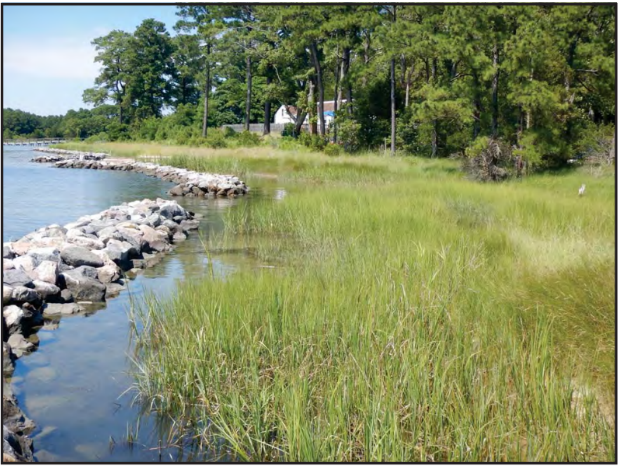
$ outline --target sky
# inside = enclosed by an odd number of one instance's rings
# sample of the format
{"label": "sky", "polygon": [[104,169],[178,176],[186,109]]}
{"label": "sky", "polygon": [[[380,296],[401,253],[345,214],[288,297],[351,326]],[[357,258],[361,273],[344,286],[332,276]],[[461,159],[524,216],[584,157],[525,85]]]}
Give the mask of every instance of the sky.
{"label": "sky", "polygon": [[119,5],[2,5],[2,21],[3,33],[2,42],[3,78],[2,82],[3,108],[19,109],[40,115],[63,115],[69,110],[88,107],[82,100],[82,94],[85,89],[94,85],[94,80],[98,73],[99,65],[93,61],[96,54],[91,41],[116,29],[132,32],[144,19],[153,18],[164,23],[169,31],[174,35],[173,27],[177,20],[175,5],[147,5],[141,6]]}

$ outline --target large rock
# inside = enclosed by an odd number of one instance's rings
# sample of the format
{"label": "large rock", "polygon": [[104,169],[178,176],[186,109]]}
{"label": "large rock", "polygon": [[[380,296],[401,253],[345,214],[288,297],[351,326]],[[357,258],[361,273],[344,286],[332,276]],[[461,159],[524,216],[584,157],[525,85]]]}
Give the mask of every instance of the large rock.
{"label": "large rock", "polygon": [[32,271],[39,265],[38,261],[30,255],[28,254],[16,258],[12,261],[15,268],[20,269],[30,276]]}
{"label": "large rock", "polygon": [[99,250],[105,247],[104,243],[100,239],[87,236],[79,236],[68,239],[67,241],[78,246],[85,248],[89,250]]}
{"label": "large rock", "polygon": [[14,360],[13,362],[14,357],[11,349],[9,345],[5,342],[3,342],[3,352],[2,367],[4,376],[9,376],[13,374],[14,368]]}
{"label": "large rock", "polygon": [[160,225],[162,221],[162,219],[160,215],[156,213],[152,213],[154,214],[149,215],[146,220],[146,223],[154,228]]}
{"label": "large rock", "polygon": [[200,222],[197,220],[184,220],[180,222],[180,227],[184,230],[186,231],[198,229],[199,227]]}
{"label": "large rock", "polygon": [[24,311],[19,306],[11,305],[3,308],[3,316],[5,324],[9,333],[12,334],[21,332],[22,325],[22,321],[24,318]]}
{"label": "large rock", "polygon": [[161,252],[166,251],[169,247],[168,238],[168,234],[159,230],[155,230],[147,225],[141,225],[140,227],[142,232],[144,233],[143,238],[143,249],[147,252]]}
{"label": "large rock", "polygon": [[102,267],[97,269],[98,273],[98,280],[105,284],[113,282],[120,278],[120,271],[119,267],[115,264],[111,265],[105,265]]}
{"label": "large rock", "polygon": [[78,246],[68,246],[62,250],[61,257],[64,262],[72,266],[77,267],[83,266],[100,267],[104,265],[101,259],[86,248]]}
{"label": "large rock", "polygon": [[43,309],[43,315],[47,316],[70,315],[78,313],[82,311],[83,307],[78,304],[74,303],[46,303]]}
{"label": "large rock", "polygon": [[12,242],[11,248],[16,255],[20,256],[25,254],[29,252],[28,251],[36,246],[35,244],[27,240],[22,239],[18,241],[13,243]]}
{"label": "large rock", "polygon": [[[10,391],[10,385],[3,384],[2,409],[3,429],[3,462],[6,461],[4,455],[8,451],[15,455],[13,459],[22,462],[33,462],[32,449],[32,441],[28,436],[36,427],[33,421],[26,417],[18,406],[16,398]],[[10,446],[10,451],[6,448]]]}
{"label": "large rock", "polygon": [[105,285],[98,280],[98,274],[95,268],[88,266],[81,266],[72,270],[66,271],[60,274],[59,279],[59,284],[63,287],[71,291],[75,301],[87,301],[100,302],[105,301]]}
{"label": "large rock", "polygon": [[14,333],[8,338],[8,343],[16,357],[19,358],[25,353],[30,352],[34,350],[35,346],[32,342],[25,339],[23,335],[19,333]]}
{"label": "large rock", "polygon": [[58,296],[60,293],[60,288],[54,284],[47,282],[39,280],[34,280],[33,283],[35,288],[34,289],[41,297],[42,299],[47,301],[49,299]]}
{"label": "large rock", "polygon": [[159,214],[164,217],[168,219],[172,219],[176,216],[181,216],[185,217],[185,212],[182,207],[175,202],[167,202],[160,206]]}
{"label": "large rock", "polygon": [[38,292],[33,289],[22,286],[18,286],[13,289],[11,298],[11,302],[13,302],[20,305],[26,303],[31,303],[36,307],[40,306],[41,302],[41,297]]}
{"label": "large rock", "polygon": [[4,259],[2,260],[3,266],[3,271],[6,270],[8,270],[15,269],[15,265],[12,259]]}
{"label": "large rock", "polygon": [[122,235],[115,226],[113,226],[104,228],[98,232],[98,236],[100,240],[106,244],[111,239],[122,241],[123,237]]}
{"label": "large rock", "polygon": [[4,243],[3,246],[3,259],[11,259],[15,257],[15,255],[12,249],[11,248],[10,244]]}
{"label": "large rock", "polygon": [[17,286],[24,286],[32,288],[33,287],[32,280],[23,270],[17,269],[11,269],[3,272],[3,283],[14,287]]}
{"label": "large rock", "polygon": [[55,247],[45,247],[41,248],[34,248],[30,250],[28,254],[34,258],[39,264],[45,261],[49,261],[58,263],[61,262],[60,251]]}
{"label": "large rock", "polygon": [[57,261],[44,260],[35,268],[32,274],[34,278],[39,280],[50,284],[55,285],[57,281],[59,270],[59,265]]}
{"label": "large rock", "polygon": [[2,304],[3,306],[9,304],[11,300],[13,289],[11,286],[3,284],[2,290],[3,292],[2,296],[3,296],[2,300]]}

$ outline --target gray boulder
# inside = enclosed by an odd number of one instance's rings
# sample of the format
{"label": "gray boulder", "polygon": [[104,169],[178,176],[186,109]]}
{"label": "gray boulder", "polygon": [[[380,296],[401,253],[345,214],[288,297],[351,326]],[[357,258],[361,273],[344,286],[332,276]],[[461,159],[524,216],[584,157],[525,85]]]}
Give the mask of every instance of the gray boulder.
{"label": "gray boulder", "polygon": [[18,306],[11,305],[3,308],[3,316],[5,324],[9,334],[19,333],[21,330],[21,325],[22,321],[25,317],[23,309]]}
{"label": "gray boulder", "polygon": [[103,260],[84,247],[76,246],[67,246],[61,253],[61,257],[64,262],[72,266],[77,267],[83,266],[100,267],[104,265]]}
{"label": "gray boulder", "polygon": [[30,275],[30,274],[39,264],[36,259],[29,255],[23,255],[12,260],[13,264],[15,268],[23,270],[26,274]]}
{"label": "gray boulder", "polygon": [[3,296],[2,300],[2,304],[3,306],[9,304],[11,300],[13,289],[13,287],[6,285],[3,284],[2,291],[3,291],[2,296]]}
{"label": "gray boulder", "polygon": [[112,227],[107,227],[102,229],[98,232],[98,236],[100,240],[106,244],[111,239],[122,241],[123,237],[122,235],[115,226],[110,226]]}
{"label": "gray boulder", "polygon": [[160,215],[156,213],[152,213],[154,214],[149,215],[146,220],[146,223],[154,228],[160,225],[162,220]]}
{"label": "gray boulder", "polygon": [[35,268],[32,275],[37,280],[49,283],[50,284],[55,285],[57,281],[59,270],[59,263],[55,261],[44,260]]}
{"label": "gray boulder", "polygon": [[9,244],[3,244],[3,259],[11,259],[15,257],[15,255],[12,250]]}
{"label": "gray boulder", "polygon": [[176,242],[180,242],[185,240],[186,238],[186,233],[182,231],[178,231],[174,233],[173,237],[173,241]]}
{"label": "gray boulder", "polygon": [[34,258],[39,264],[45,261],[49,261],[58,263],[62,261],[61,260],[60,252],[57,248],[53,247],[47,247],[43,248],[34,248],[30,250],[28,254]]}
{"label": "gray boulder", "polygon": [[25,286],[31,288],[33,287],[32,279],[22,270],[18,269],[11,269],[3,272],[3,283],[14,287],[17,286]]}
{"label": "gray boulder", "polygon": [[41,302],[41,297],[38,292],[33,289],[22,286],[18,286],[13,289],[11,301],[17,304],[31,303],[36,307],[40,306]]}
{"label": "gray boulder", "polygon": [[60,297],[59,301],[62,303],[70,303],[74,301],[74,299],[73,295],[71,291],[67,289],[63,289],[62,291],[61,289]]}
{"label": "gray boulder", "polygon": [[180,227],[184,230],[186,231],[198,229],[199,227],[200,222],[197,220],[184,220],[180,222]]}
{"label": "gray boulder", "polygon": [[95,268],[88,266],[81,266],[71,270],[67,271],[60,274],[59,279],[60,285],[71,292],[74,300],[81,301],[87,301],[100,302],[105,301],[105,285],[98,280],[98,273]]}
{"label": "gray boulder", "polygon": [[53,316],[64,315],[70,315],[75,314],[81,312],[84,308],[78,304],[74,303],[46,303],[43,309],[43,315],[47,317]]}
{"label": "gray boulder", "polygon": [[32,342],[27,340],[22,334],[18,333],[14,333],[9,337],[7,342],[11,348],[16,358],[20,358],[24,354],[30,352],[34,350],[35,346]]}
{"label": "gray boulder", "polygon": [[54,297],[59,295],[61,291],[59,287],[54,284],[39,280],[34,280],[33,283],[35,288],[34,289],[41,297],[43,300],[47,300],[51,297]]}
{"label": "gray boulder", "polygon": [[175,202],[167,202],[160,206],[159,214],[167,219],[172,219],[176,216],[183,216],[185,219],[185,213],[184,209]]}
{"label": "gray boulder", "polygon": [[98,273],[98,279],[104,284],[116,281],[120,278],[120,268],[115,264],[113,265],[105,265],[102,267],[97,269]]}
{"label": "gray boulder", "polygon": [[2,367],[4,376],[9,376],[13,374],[14,368],[14,360],[13,362],[14,357],[11,349],[9,345],[5,342],[3,342],[3,352]]}

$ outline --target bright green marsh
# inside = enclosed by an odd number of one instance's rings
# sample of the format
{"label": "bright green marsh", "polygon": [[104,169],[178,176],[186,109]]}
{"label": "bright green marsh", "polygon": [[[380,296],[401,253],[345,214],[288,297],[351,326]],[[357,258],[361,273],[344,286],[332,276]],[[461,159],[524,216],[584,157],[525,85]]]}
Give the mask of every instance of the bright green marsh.
{"label": "bright green marsh", "polygon": [[[255,200],[229,211],[224,237],[206,239],[205,247],[215,251],[235,245],[253,249],[267,268],[237,271],[222,281],[208,276],[188,277],[170,302],[147,301],[131,312],[137,331],[136,386],[143,400],[163,413],[191,422],[193,434],[215,453],[238,460],[339,461],[614,461],[615,321],[614,173],[591,173],[586,170],[536,176],[499,185],[473,183],[463,178],[454,162],[369,156],[333,158],[309,153],[276,152],[261,148],[246,151],[207,151],[184,156],[167,149],[168,163],[206,171],[235,170],[252,186],[252,173],[276,174],[288,193],[281,201]],[[588,186],[584,198],[576,196],[582,182]]]}

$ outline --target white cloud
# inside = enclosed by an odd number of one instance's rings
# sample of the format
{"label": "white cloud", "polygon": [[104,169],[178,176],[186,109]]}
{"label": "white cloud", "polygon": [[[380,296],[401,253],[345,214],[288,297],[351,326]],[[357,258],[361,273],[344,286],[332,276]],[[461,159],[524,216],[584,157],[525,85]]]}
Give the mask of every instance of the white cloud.
{"label": "white cloud", "polygon": [[39,77],[62,78],[94,79],[98,74],[100,64],[93,62],[96,55],[94,47],[90,43],[92,39],[86,38],[52,38],[45,41],[35,41],[29,40],[5,42],[4,47],[4,67],[5,73],[17,73]]}

